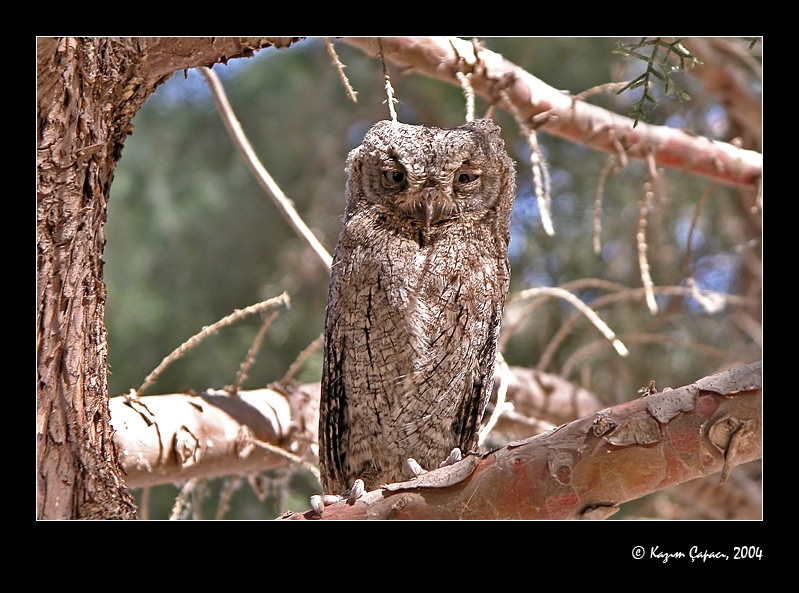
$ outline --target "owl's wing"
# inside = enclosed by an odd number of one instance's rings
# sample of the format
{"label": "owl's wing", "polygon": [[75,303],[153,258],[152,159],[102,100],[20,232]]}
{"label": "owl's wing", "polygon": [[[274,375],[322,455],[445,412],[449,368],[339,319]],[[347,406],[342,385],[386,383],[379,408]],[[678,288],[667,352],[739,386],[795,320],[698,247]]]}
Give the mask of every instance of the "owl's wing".
{"label": "owl's wing", "polygon": [[494,369],[496,354],[496,347],[502,312],[502,306],[494,308],[490,329],[486,341],[481,346],[477,359],[479,363],[472,374],[471,386],[467,386],[466,392],[460,401],[456,417],[460,422],[452,427],[457,432],[460,450],[464,453],[477,450],[479,433],[485,409],[490,398],[493,388]]}
{"label": "owl's wing", "polygon": [[342,369],[342,358],[330,328],[326,328],[323,372],[321,388],[319,438],[319,460],[322,485],[324,493],[342,494],[347,487],[344,471],[343,453],[340,446],[342,433],[345,428],[345,420],[344,416],[346,403]]}

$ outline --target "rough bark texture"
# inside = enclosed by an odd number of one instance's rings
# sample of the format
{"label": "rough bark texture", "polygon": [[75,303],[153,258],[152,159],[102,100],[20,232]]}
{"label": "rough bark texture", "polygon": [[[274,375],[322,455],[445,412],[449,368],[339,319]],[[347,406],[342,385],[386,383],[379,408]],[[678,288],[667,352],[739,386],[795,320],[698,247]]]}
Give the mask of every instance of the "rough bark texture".
{"label": "rough bark texture", "polygon": [[102,268],[107,200],[115,166],[120,156],[125,137],[132,131],[131,119],[155,88],[177,70],[248,55],[270,44],[288,46],[292,39],[138,38],[113,39],[73,38],[41,38],[37,40],[38,175],[37,226],[37,519],[99,518],[136,518],[136,509],[127,491],[114,447],[108,409],[106,356],[107,347],[104,323],[105,291]]}

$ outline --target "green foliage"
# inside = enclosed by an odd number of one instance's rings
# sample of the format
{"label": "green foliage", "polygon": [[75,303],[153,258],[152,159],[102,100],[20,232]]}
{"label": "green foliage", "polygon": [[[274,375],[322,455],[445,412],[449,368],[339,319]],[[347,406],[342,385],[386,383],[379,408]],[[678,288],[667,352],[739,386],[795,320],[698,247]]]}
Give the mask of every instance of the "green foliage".
{"label": "green foliage", "polygon": [[[646,105],[651,104],[653,108],[658,104],[651,90],[653,76],[665,85],[664,92],[667,96],[673,92],[679,101],[683,102],[690,99],[689,95],[675,84],[673,77],[674,73],[685,71],[686,61],[690,67],[702,61],[690,53],[682,44],[680,39],[671,42],[658,38],[642,38],[638,43],[625,43],[620,41],[614,53],[623,55],[625,59],[631,57],[641,60],[646,63],[646,70],[618,91],[618,95],[625,91],[643,87],[643,92],[641,98],[632,104],[629,115],[634,118],[634,128],[640,120],[646,120]],[[646,55],[640,51],[645,48],[651,49],[651,53]],[[672,56],[677,59],[676,65],[672,63]]]}

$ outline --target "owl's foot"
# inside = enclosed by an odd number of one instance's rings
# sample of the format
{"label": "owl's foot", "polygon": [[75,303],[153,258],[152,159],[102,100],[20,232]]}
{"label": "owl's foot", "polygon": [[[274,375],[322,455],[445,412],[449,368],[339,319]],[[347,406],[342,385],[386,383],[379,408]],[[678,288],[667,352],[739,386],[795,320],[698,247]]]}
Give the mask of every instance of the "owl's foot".
{"label": "owl's foot", "polygon": [[[439,464],[439,468],[452,465],[460,461],[463,457],[461,450],[457,447],[452,449],[448,457]],[[413,458],[407,458],[407,464],[412,473],[416,478],[428,472]]]}
{"label": "owl's foot", "polygon": [[365,485],[363,479],[356,479],[354,483],[346,500],[351,505],[355,503],[365,492]]}
{"label": "owl's foot", "polygon": [[318,515],[322,515],[325,507],[344,500],[344,497],[339,495],[312,495],[310,498],[310,503],[312,508]]}
{"label": "owl's foot", "polygon": [[439,465],[439,467],[443,467],[452,465],[460,461],[463,457],[461,450],[457,447],[452,449],[448,457],[443,461]]}
{"label": "owl's foot", "polygon": [[347,496],[330,494],[322,495],[315,495],[311,496],[310,501],[311,507],[317,514],[322,515],[325,507],[340,502],[345,501],[352,506],[365,492],[365,485],[362,479],[356,479]]}
{"label": "owl's foot", "polygon": [[407,458],[406,462],[412,474],[417,477],[426,473],[428,471],[421,467],[421,465],[413,458]]}

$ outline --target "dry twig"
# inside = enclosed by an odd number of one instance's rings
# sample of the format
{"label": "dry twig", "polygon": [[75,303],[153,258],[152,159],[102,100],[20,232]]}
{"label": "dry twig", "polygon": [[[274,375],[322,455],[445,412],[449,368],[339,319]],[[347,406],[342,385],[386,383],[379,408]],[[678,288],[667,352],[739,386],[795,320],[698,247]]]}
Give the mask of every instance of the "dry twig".
{"label": "dry twig", "polygon": [[357,91],[354,90],[349,81],[344,71],[346,67],[340,60],[333,45],[328,37],[325,37],[324,40],[328,53],[330,56],[334,66],[344,86],[348,96],[352,101],[357,103]]}
{"label": "dry twig", "polygon": [[259,160],[241,127],[230,105],[220,80],[211,69],[203,67],[199,70],[205,78],[211,90],[213,98],[225,125],[235,144],[244,157],[249,168],[294,230],[317,255],[329,272],[332,261],[332,257],[313,234],[296,211],[291,201],[285,195]]}
{"label": "dry twig", "polygon": [[220,329],[224,328],[249,315],[281,306],[287,306],[289,302],[288,294],[283,294],[263,302],[238,310],[209,326],[204,327],[201,331],[190,338],[166,357],[162,361],[145,379],[143,383],[135,393],[133,397],[139,397],[171,363],[183,356],[186,352]]}

